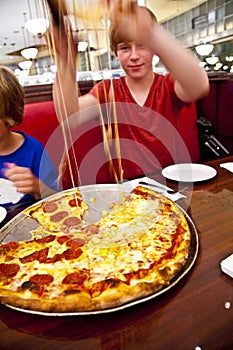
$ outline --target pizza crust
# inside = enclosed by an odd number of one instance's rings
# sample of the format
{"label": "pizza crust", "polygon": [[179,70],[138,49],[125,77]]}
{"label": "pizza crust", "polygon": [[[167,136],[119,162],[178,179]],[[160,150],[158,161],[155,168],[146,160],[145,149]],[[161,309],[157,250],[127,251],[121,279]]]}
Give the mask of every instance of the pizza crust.
{"label": "pizza crust", "polygon": [[117,286],[117,288],[110,288],[106,290],[99,296],[91,298],[89,294],[82,291],[73,293],[62,298],[62,303],[61,298],[47,299],[25,297],[20,293],[15,293],[11,291],[1,291],[1,297],[0,299],[3,304],[8,304],[21,309],[44,312],[55,313],[65,313],[89,311],[94,311],[111,309],[119,306],[150,295],[162,289],[164,285],[168,285],[168,283],[161,284],[157,282],[151,283],[139,283],[132,286],[128,286],[121,282]]}

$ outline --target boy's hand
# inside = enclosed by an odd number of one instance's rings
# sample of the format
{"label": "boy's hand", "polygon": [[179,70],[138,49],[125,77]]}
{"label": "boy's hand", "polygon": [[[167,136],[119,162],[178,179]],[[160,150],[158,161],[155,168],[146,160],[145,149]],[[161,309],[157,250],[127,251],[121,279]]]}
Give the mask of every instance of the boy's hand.
{"label": "boy's hand", "polygon": [[128,6],[120,7],[119,8],[119,4],[115,4],[114,12],[112,10],[111,20],[118,32],[122,34],[123,37],[126,37],[128,42],[132,41],[144,46],[149,47],[151,46],[151,41],[155,30],[155,26],[158,25],[156,22],[152,21],[152,18],[147,10],[143,7],[138,6],[136,2],[130,1],[132,2],[128,2]]}
{"label": "boy's hand", "polygon": [[76,56],[78,52],[77,47],[78,42],[76,37],[74,40],[71,24],[68,18],[67,14],[67,10],[64,2],[55,0],[47,0],[49,5],[52,17],[51,23],[52,27],[49,34],[50,34],[51,47],[54,49],[57,62],[57,64],[62,63],[66,63],[68,59],[70,63],[75,64]]}

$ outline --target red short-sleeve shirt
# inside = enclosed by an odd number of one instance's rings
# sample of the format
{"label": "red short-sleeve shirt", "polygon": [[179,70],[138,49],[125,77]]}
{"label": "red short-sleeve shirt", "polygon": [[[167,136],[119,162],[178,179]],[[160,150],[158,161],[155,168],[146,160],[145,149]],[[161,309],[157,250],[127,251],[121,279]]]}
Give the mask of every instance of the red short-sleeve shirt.
{"label": "red short-sleeve shirt", "polygon": [[[149,175],[166,166],[181,161],[190,161],[189,153],[177,129],[178,121],[182,108],[188,105],[178,99],[174,91],[174,81],[170,74],[164,75],[155,74],[153,83],[143,107],[138,105],[131,94],[126,84],[124,76],[117,79],[109,80],[104,80],[94,86],[90,93],[97,97],[103,107],[103,112],[104,120],[112,125],[111,132],[113,132],[113,141],[109,149],[116,168],[117,170],[119,163],[118,159],[121,158],[121,165],[123,168],[123,178],[131,178],[145,174]],[[117,120],[118,128],[114,127]],[[180,151],[182,148],[182,158]]]}

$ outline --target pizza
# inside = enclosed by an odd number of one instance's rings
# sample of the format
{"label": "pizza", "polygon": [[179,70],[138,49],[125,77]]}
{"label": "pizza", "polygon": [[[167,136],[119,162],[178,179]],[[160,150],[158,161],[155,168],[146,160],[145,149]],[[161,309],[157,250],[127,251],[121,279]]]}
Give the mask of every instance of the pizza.
{"label": "pizza", "polygon": [[59,196],[49,198],[26,210],[26,214],[39,221],[39,227],[32,234],[32,238],[25,241],[1,243],[0,248],[0,302],[19,308],[43,312],[56,313],[85,312],[111,309],[151,295],[168,286],[183,268],[189,255],[191,238],[191,233],[185,216],[180,208],[168,198],[154,191],[138,186],[128,194],[124,195],[119,203],[113,203],[110,209],[102,212],[101,217],[94,223],[85,223],[84,214],[88,209],[88,205],[84,202],[78,188],[68,192],[61,192]]}

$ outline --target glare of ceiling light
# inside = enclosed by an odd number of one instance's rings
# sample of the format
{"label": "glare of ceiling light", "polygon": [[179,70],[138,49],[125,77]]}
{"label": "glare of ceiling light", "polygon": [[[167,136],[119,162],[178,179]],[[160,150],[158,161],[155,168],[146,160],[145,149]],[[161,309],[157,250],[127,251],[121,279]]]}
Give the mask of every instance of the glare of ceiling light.
{"label": "glare of ceiling light", "polygon": [[26,61],[22,61],[18,63],[18,66],[23,70],[29,70],[31,68],[32,62],[33,61],[28,60]]}
{"label": "glare of ceiling light", "polygon": [[35,58],[38,52],[38,49],[33,47],[31,47],[29,48],[23,49],[21,52],[21,54],[24,58],[28,60],[33,59]]}
{"label": "glare of ceiling light", "polygon": [[31,33],[35,35],[39,35],[39,36],[44,34],[47,30],[49,26],[49,22],[48,19],[42,18],[35,18],[30,20],[25,23],[25,28]]}
{"label": "glare of ceiling light", "polygon": [[214,45],[210,44],[200,44],[202,45],[197,45],[195,48],[196,52],[201,56],[207,56],[213,51],[214,47]]}

